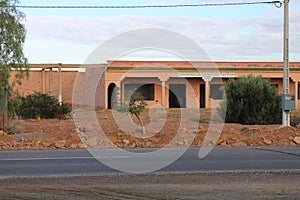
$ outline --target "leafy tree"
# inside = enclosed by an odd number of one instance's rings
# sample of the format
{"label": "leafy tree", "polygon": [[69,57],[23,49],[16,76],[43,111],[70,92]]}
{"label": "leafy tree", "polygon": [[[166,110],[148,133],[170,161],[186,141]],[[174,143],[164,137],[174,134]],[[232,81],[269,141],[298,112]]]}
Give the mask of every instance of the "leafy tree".
{"label": "leafy tree", "polygon": [[[26,31],[22,21],[25,17],[24,14],[17,9],[16,6],[19,3],[18,0],[1,0],[0,3],[0,97],[2,98],[0,108],[4,109],[7,116],[8,105],[13,93],[13,87],[17,84],[21,84],[22,80],[28,73],[27,59],[25,57],[23,51],[23,46],[25,41]],[[11,70],[16,70],[14,81],[15,82],[11,82]]]}
{"label": "leafy tree", "polygon": [[120,88],[118,87],[116,87],[112,95],[112,102],[111,102],[113,106],[112,106],[114,110],[116,110],[120,112],[128,112],[133,115],[137,118],[141,126],[141,132],[144,133],[145,133],[145,129],[144,124],[142,120],[140,115],[144,110],[147,105],[147,104],[144,100],[144,98],[142,94],[137,90],[136,90],[132,92],[128,91],[127,94],[128,96],[125,97],[126,101],[122,100],[120,97]]}
{"label": "leafy tree", "polygon": [[[231,79],[225,86],[226,99],[222,102],[221,107],[219,111],[221,115],[225,115],[224,110],[226,110],[226,116],[225,121],[230,123],[253,124],[275,124],[281,122],[281,97],[278,93],[276,88],[270,84],[270,81],[259,76],[247,75],[249,76],[243,76],[237,79],[238,80]],[[226,105],[227,109],[224,109]]]}
{"label": "leafy tree", "polygon": [[142,128],[141,131],[143,133],[145,133],[145,129],[144,124],[141,118],[140,113],[143,112],[143,111],[147,105],[147,104],[144,100],[144,98],[142,94],[138,91],[135,91],[131,96],[129,102],[129,107],[128,111],[132,114],[138,119],[140,123]]}

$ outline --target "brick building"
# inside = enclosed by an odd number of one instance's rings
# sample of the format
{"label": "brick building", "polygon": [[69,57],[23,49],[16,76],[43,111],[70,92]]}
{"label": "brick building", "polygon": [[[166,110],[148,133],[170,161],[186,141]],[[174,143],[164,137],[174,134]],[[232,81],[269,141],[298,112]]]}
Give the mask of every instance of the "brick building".
{"label": "brick building", "polygon": [[[223,84],[231,78],[238,78],[239,76],[251,74],[256,75],[260,75],[271,80],[271,84],[278,89],[278,93],[282,93],[283,67],[283,62],[197,62],[175,61],[109,61],[105,64],[93,65],[87,65],[65,64],[60,65],[54,64],[34,64],[30,65],[30,76],[18,88],[20,95],[25,95],[35,92],[39,92],[50,93],[67,103],[74,103],[86,105],[91,105],[100,108],[111,108],[113,91],[117,86],[120,90],[122,98],[126,100],[129,92],[138,89],[143,95],[149,106],[163,106],[166,108],[178,107],[197,108],[205,108],[216,107],[222,97],[220,90]],[[290,93],[295,94],[296,98],[296,107],[300,109],[300,62],[290,62]]]}

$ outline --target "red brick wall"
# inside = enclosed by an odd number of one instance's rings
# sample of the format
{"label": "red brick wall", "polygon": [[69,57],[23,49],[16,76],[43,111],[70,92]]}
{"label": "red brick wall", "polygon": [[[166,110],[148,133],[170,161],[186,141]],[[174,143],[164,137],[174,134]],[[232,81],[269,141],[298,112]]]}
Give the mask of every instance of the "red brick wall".
{"label": "red brick wall", "polygon": [[[43,85],[43,80],[42,70],[30,70],[29,73],[29,77],[24,79],[21,86],[17,86],[16,88],[20,95],[25,96],[32,93],[37,92],[41,92],[50,93],[50,71],[48,70],[45,71],[44,82],[44,87]],[[62,76],[61,74],[62,80],[62,98],[63,102],[68,103],[72,103],[72,96],[73,88],[75,81],[78,72],[72,71],[62,71]],[[53,70],[52,73],[52,94],[56,97],[58,97],[58,72]],[[15,71],[13,71],[12,74],[12,80],[14,79]]]}

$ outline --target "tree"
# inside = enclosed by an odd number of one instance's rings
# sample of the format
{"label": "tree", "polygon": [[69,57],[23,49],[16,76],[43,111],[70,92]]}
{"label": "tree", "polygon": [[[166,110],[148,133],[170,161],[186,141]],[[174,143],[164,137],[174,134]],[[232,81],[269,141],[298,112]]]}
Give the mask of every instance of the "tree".
{"label": "tree", "polygon": [[[18,0],[1,0],[0,3],[0,98],[3,98],[0,102],[4,105],[0,105],[0,109],[4,110],[5,115],[7,119],[7,111],[9,103],[8,103],[12,96],[13,92],[13,87],[17,84],[21,84],[23,78],[27,75],[28,77],[28,71],[27,60],[24,55],[23,50],[23,46],[25,41],[26,31],[22,21],[25,17],[24,14],[17,9],[16,6],[19,3]],[[11,74],[12,70],[15,70],[15,77],[13,82],[11,82]]]}
{"label": "tree", "polygon": [[138,89],[137,89],[133,91],[128,91],[126,92],[127,96],[125,97],[126,101],[122,100],[120,96],[120,88],[116,86],[113,92],[111,100],[112,108],[117,111],[120,112],[128,112],[133,115],[137,118],[141,126],[141,132],[143,133],[147,132],[145,130],[144,124],[142,120],[140,115],[144,110],[147,105],[142,94],[140,93]]}
{"label": "tree", "polygon": [[[224,110],[226,110],[226,116],[225,121],[230,123],[253,124],[275,124],[281,122],[281,97],[278,93],[276,87],[272,86],[268,79],[264,79],[260,76],[247,75],[249,76],[242,76],[236,80],[232,79],[227,83],[225,85],[225,89],[226,97],[221,105],[220,114],[224,116]],[[224,109],[226,105],[227,109]]]}
{"label": "tree", "polygon": [[129,102],[129,107],[128,111],[136,117],[140,123],[142,129],[141,130],[142,133],[146,133],[145,130],[144,124],[141,118],[140,113],[143,112],[143,111],[147,105],[147,104],[144,100],[144,98],[142,94],[138,91],[135,91],[131,96]]}

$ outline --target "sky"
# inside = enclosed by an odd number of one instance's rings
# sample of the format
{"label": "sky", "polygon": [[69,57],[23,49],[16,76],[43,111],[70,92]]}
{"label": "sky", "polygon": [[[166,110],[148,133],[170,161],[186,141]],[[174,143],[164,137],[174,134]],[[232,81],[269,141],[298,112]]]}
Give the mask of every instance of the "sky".
{"label": "sky", "polygon": [[[283,61],[283,7],[277,8],[273,5],[258,4],[260,5],[204,7],[158,8],[128,9],[41,9],[19,8],[26,16],[25,25],[27,32],[27,36],[24,48],[25,55],[31,63],[72,63],[83,64],[95,49],[104,47],[108,42],[117,41],[118,36],[137,30],[149,30],[149,28],[156,28],[177,34],[188,38],[205,51],[209,58],[214,61]],[[47,0],[21,0],[20,5],[76,5],[91,6],[108,5],[112,6],[127,5],[160,5],[217,3],[267,1],[265,0],[147,0],[132,0],[128,1],[114,0]],[[300,0],[290,0],[290,14],[290,61],[300,61]],[[176,48],[170,47],[173,52],[160,49],[148,51],[141,49],[129,52],[125,55],[121,55],[118,59],[135,60],[178,60],[180,56],[176,55],[176,49],[180,49],[183,44],[176,42]],[[137,34],[131,34],[131,38],[124,43],[119,41],[118,46],[128,45],[128,41],[134,41]],[[160,39],[160,34],[152,37]],[[147,31],[143,37],[147,40]],[[163,39],[158,41],[164,43]],[[166,42],[171,42],[167,38]]]}

